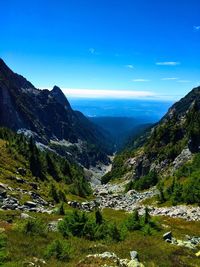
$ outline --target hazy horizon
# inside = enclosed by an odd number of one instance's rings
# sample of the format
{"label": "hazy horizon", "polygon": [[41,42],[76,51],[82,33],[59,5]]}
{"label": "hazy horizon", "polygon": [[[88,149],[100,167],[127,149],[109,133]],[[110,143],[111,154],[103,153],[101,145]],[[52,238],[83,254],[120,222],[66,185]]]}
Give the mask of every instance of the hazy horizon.
{"label": "hazy horizon", "polygon": [[172,101],[143,100],[129,99],[89,99],[68,98],[69,101],[73,109],[81,112],[88,117],[125,117],[134,118],[143,122],[156,122],[164,115],[174,102]]}

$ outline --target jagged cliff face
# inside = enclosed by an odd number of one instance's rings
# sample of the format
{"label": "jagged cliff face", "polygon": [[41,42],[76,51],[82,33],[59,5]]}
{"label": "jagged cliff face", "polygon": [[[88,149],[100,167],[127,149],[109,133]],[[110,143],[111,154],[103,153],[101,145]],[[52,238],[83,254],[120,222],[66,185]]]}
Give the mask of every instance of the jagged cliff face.
{"label": "jagged cliff face", "polygon": [[94,146],[97,148],[102,150],[102,158],[104,162],[107,161],[105,154],[111,152],[111,145],[108,150],[104,144],[104,141],[107,140],[107,136],[97,127],[82,114],[79,112],[73,111],[67,99],[59,87],[55,86],[52,90],[41,90],[37,89],[23,77],[10,70],[2,60],[0,60],[0,126],[4,126],[16,131],[23,128],[27,130],[31,130],[43,143],[48,144],[52,140],[66,140],[71,143],[83,142],[87,146]]}

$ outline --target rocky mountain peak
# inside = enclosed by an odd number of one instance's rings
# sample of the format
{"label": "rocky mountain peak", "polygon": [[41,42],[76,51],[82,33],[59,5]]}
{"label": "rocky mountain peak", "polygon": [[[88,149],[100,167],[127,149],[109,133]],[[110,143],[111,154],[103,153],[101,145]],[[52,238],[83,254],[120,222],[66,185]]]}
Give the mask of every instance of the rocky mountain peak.
{"label": "rocky mountain peak", "polygon": [[66,97],[62,91],[59,87],[55,85],[51,91],[51,95],[55,98],[58,103],[65,107],[65,109],[71,110],[71,107]]}
{"label": "rocky mountain peak", "polygon": [[59,94],[57,93],[62,93],[63,94],[62,90],[59,88],[61,87],[59,87],[56,85],[55,85],[52,90],[52,92],[56,93]]}

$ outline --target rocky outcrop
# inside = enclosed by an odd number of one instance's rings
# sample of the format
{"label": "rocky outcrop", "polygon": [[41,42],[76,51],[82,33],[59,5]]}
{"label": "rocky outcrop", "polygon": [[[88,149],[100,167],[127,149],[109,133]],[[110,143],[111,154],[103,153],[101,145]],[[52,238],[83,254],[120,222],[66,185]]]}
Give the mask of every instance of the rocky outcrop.
{"label": "rocky outcrop", "polygon": [[[200,221],[200,207],[196,207],[184,205],[179,205],[177,206],[167,207],[157,208],[159,207],[148,206],[151,215],[156,216],[168,216],[174,218],[181,218],[190,221]],[[144,206],[140,206],[142,207],[138,207],[142,214],[143,211],[144,213]]]}
{"label": "rocky outcrop", "polygon": [[136,251],[131,251],[130,254],[131,256],[131,260],[127,259],[122,259],[118,257],[115,253],[111,252],[106,252],[99,254],[93,254],[87,255],[87,257],[83,260],[78,263],[77,267],[80,266],[87,266],[92,263],[94,267],[95,266],[102,266],[107,267],[111,266],[116,267],[144,267],[144,266],[140,261],[139,263],[138,255]]}
{"label": "rocky outcrop", "polygon": [[[0,184],[0,208],[3,210],[19,210],[25,212],[31,212],[52,213],[52,210],[54,206],[46,201],[37,193],[19,188],[14,188],[14,189],[4,184]],[[17,198],[12,196],[12,192],[19,193],[22,197],[24,194],[29,196],[32,200],[33,201],[27,201],[22,204],[20,204],[20,200]]]}
{"label": "rocky outcrop", "polygon": [[177,170],[187,162],[192,159],[192,155],[193,156],[190,150],[188,149],[190,148],[187,148],[183,149],[181,153],[176,157],[172,164],[173,166],[172,173],[173,173]]}
{"label": "rocky outcrop", "polygon": [[174,245],[179,246],[185,247],[190,249],[194,249],[193,250],[200,245],[200,237],[194,236],[192,236],[186,235],[184,240],[177,239],[174,237],[173,237],[171,232],[168,232],[163,235],[163,239],[167,242]]}

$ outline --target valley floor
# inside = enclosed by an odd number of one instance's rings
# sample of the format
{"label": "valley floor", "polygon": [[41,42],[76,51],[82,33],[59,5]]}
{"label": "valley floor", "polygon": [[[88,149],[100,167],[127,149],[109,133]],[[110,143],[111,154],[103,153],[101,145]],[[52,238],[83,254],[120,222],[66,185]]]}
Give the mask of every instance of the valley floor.
{"label": "valley floor", "polygon": [[[27,216],[18,211],[0,211],[0,228],[1,234],[5,234],[7,238],[7,243],[6,250],[8,254],[7,259],[2,266],[8,267],[23,266],[46,266],[59,267],[63,266],[76,267],[120,266],[171,267],[196,267],[200,266],[200,259],[196,254],[200,249],[200,238],[195,245],[191,241],[196,237],[200,237],[200,207],[181,206],[169,207],[154,207],[149,205],[150,213],[154,216],[161,227],[160,231],[147,235],[140,231],[134,231],[129,233],[124,241],[117,242],[109,241],[91,241],[83,238],[71,237],[67,239],[72,248],[69,262],[62,261],[52,258],[47,260],[44,256],[44,252],[47,246],[55,239],[63,239],[60,233],[56,231],[57,222],[63,219],[63,216],[54,214],[26,212],[27,215],[37,219],[42,219],[48,226],[49,231],[46,236],[30,235],[20,232],[17,226],[20,220]],[[116,184],[98,185],[93,185],[95,200],[80,203],[79,209],[87,210],[96,203],[100,206],[104,218],[119,225],[126,219],[130,211],[137,207],[139,209],[139,213],[143,213],[145,204],[155,197],[157,193],[156,188],[140,193],[132,190],[125,194],[124,189],[126,182]],[[130,262],[130,251],[137,251],[140,263],[133,265],[125,265],[125,261]],[[163,234],[171,231],[175,241],[179,242],[169,243],[163,240]],[[80,202],[72,201],[65,205],[65,212],[71,211],[74,204]],[[126,259],[124,262],[120,259]],[[110,252],[107,254],[103,253]]]}

